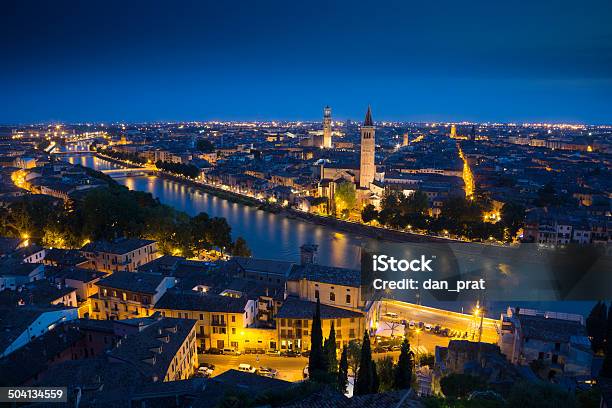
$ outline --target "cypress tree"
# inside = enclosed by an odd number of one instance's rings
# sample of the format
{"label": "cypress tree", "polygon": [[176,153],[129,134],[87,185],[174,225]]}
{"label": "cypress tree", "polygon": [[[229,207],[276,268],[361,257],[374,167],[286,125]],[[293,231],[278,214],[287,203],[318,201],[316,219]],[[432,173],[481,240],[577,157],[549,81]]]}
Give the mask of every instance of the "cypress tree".
{"label": "cypress tree", "polygon": [[603,363],[599,375],[608,378],[612,378],[612,303],[608,311],[607,322],[607,331],[605,349],[605,355]]}
{"label": "cypress tree", "polygon": [[607,336],[607,332],[606,328],[608,324],[607,308],[605,303],[599,301],[592,309],[586,321],[587,334],[591,339],[591,344],[592,348],[595,353],[605,349],[605,345],[604,343]]}
{"label": "cypress tree", "polygon": [[410,345],[407,338],[405,338],[401,346],[401,350],[399,358],[398,363],[395,368],[395,371],[393,387],[395,389],[406,389],[410,388],[412,377],[412,368],[413,364],[412,359],[412,353],[410,350]]}
{"label": "cypress tree", "polygon": [[344,394],[347,390],[348,380],[348,355],[347,348],[345,345],[342,352],[337,375],[337,384],[338,390]]}
{"label": "cypress tree", "polygon": [[329,337],[325,340],[324,351],[327,358],[328,364],[328,371],[331,373],[337,373],[338,367],[336,341],[334,323],[332,320]]}
{"label": "cypress tree", "polygon": [[310,377],[315,380],[320,376],[321,372],[325,372],[327,364],[326,365],[325,357],[322,346],[323,340],[320,312],[320,302],[318,298],[311,328],[311,349],[309,357],[309,369]]}
{"label": "cypress tree", "polygon": [[379,389],[380,385],[380,382],[377,370],[377,366],[375,361],[371,361],[372,380],[372,384],[371,393],[377,393]]}
{"label": "cypress tree", "polygon": [[372,361],[370,341],[367,331],[364,331],[364,334],[360,358],[360,365],[355,382],[354,393],[356,395],[360,395],[371,394],[374,384],[372,372]]}

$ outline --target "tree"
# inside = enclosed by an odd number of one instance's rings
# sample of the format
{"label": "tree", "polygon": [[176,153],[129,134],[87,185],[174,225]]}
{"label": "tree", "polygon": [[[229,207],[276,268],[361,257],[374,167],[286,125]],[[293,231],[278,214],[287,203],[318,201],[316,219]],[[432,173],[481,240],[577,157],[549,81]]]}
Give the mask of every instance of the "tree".
{"label": "tree", "polygon": [[232,247],[232,256],[250,257],[251,255],[251,251],[248,246],[246,242],[242,237],[238,237]]}
{"label": "tree", "polygon": [[204,153],[211,153],[215,151],[215,147],[213,143],[210,140],[202,139],[201,138],[197,140],[196,145],[197,150]]}
{"label": "tree", "polygon": [[[483,390],[487,385],[478,377],[467,374],[451,374],[444,377],[440,380],[440,384],[442,391],[446,397],[454,399],[467,397],[470,393],[476,390]],[[522,406],[520,405],[510,405],[513,406]]]}
{"label": "tree", "polygon": [[356,191],[355,184],[350,182],[345,181],[337,184],[334,196],[336,207],[336,213],[342,213],[347,214],[351,212],[355,206],[356,202]]}
{"label": "tree", "polygon": [[540,382],[530,383],[520,382],[515,384],[511,390],[507,400],[507,407],[535,408],[555,408],[559,407],[570,408],[576,407],[575,399],[573,395],[556,385]]}
{"label": "tree", "polygon": [[378,375],[377,366],[376,362],[372,360],[371,365],[371,369],[372,383],[370,393],[377,393],[379,392],[380,384],[380,379]]}
{"label": "tree", "polygon": [[329,337],[325,340],[324,347],[324,354],[326,355],[328,362],[328,369],[330,373],[336,373],[338,369],[337,353],[336,342],[336,335],[334,326],[334,322],[332,320]]}
{"label": "tree", "polygon": [[406,389],[410,388],[412,377],[413,358],[413,354],[410,349],[410,345],[408,339],[404,339],[404,340],[401,346],[401,350],[397,366],[395,368],[394,379],[393,384],[393,388],[398,389]]}
{"label": "tree", "polygon": [[348,353],[347,348],[345,345],[342,352],[338,370],[337,377],[337,386],[339,391],[343,393],[343,394],[347,392],[348,378]]}
{"label": "tree", "polygon": [[348,367],[355,377],[359,369],[360,360],[361,354],[361,350],[362,346],[359,342],[355,340],[351,340],[348,345],[347,349]]}
{"label": "tree", "polygon": [[370,340],[368,333],[365,330],[362,344],[359,367],[355,381],[354,394],[357,395],[362,395],[369,394],[374,392],[375,381],[373,369]]}
{"label": "tree", "polygon": [[501,221],[502,225],[508,228],[510,238],[515,237],[518,231],[523,225],[525,217],[525,209],[522,205],[515,203],[510,202],[503,205],[500,213]]}
{"label": "tree", "polygon": [[372,221],[378,217],[378,212],[372,204],[367,204],[363,209],[361,213],[361,218],[364,223],[368,223]]}
{"label": "tree", "polygon": [[327,371],[327,361],[323,349],[323,340],[320,310],[320,301],[318,298],[317,301],[316,308],[313,317],[311,332],[311,348],[309,358],[309,370],[310,378],[316,381],[322,378]]}
{"label": "tree", "polygon": [[591,340],[591,347],[596,354],[604,349],[604,344],[607,334],[608,319],[607,312],[607,308],[604,302],[599,301],[593,308],[586,320],[586,326],[587,334]]}
{"label": "tree", "polygon": [[378,360],[377,365],[377,372],[379,380],[379,391],[384,392],[393,389],[394,383],[395,373],[395,369],[392,357],[390,356],[386,356],[383,358]]}

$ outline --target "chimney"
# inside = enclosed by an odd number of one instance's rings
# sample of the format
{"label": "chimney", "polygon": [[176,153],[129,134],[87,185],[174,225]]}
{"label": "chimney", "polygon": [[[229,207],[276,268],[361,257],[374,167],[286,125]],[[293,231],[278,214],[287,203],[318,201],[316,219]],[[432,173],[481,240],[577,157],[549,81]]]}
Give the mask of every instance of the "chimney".
{"label": "chimney", "polygon": [[318,244],[305,244],[300,247],[300,261],[301,265],[312,264],[317,264],[316,254],[317,256]]}

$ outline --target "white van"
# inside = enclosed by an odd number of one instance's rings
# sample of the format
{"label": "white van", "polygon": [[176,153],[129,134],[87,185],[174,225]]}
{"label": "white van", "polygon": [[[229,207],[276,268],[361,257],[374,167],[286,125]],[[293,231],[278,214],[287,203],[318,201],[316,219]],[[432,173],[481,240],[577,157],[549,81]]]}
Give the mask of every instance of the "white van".
{"label": "white van", "polygon": [[243,372],[254,373],[256,372],[256,368],[252,366],[249,364],[244,364],[244,363],[239,365],[238,370]]}

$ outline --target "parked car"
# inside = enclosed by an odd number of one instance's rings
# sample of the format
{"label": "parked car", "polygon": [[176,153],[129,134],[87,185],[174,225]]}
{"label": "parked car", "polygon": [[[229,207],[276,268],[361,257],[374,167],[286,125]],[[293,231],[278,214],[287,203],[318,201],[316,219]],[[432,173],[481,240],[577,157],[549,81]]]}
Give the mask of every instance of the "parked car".
{"label": "parked car", "polygon": [[201,376],[205,377],[209,377],[213,374],[215,367],[213,364],[207,363],[202,363],[199,367],[197,371],[197,373]]}
{"label": "parked car", "polygon": [[433,329],[433,332],[436,334],[440,333],[441,327],[440,325],[436,325]]}
{"label": "parked car", "polygon": [[207,353],[211,354],[220,355],[218,354],[223,354],[223,350],[216,348],[211,348],[209,349],[208,349]]}
{"label": "parked car", "polygon": [[431,331],[432,329],[432,325],[428,323],[426,325],[425,323],[424,329],[427,331]]}
{"label": "parked car", "polygon": [[386,351],[383,347],[379,346],[378,346],[373,349],[374,354],[375,353],[384,353]]}
{"label": "parked car", "polygon": [[276,378],[278,374],[278,371],[272,368],[266,367],[259,367],[258,371],[257,369],[257,374],[261,376],[263,376],[271,378]]}
{"label": "parked car", "polygon": [[256,373],[257,369],[249,364],[248,364],[243,363],[238,366],[238,370],[244,372],[252,373]]}
{"label": "parked car", "polygon": [[300,353],[296,351],[291,350],[281,351],[280,355],[284,357],[296,357],[300,356]]}
{"label": "parked car", "polygon": [[273,356],[279,356],[280,354],[281,353],[277,350],[269,350],[265,353],[268,355]]}
{"label": "parked car", "polygon": [[390,319],[398,319],[398,314],[393,312],[386,312],[384,316]]}
{"label": "parked car", "polygon": [[409,328],[411,329],[415,329],[416,327],[416,322],[412,321],[410,321],[408,325]]}
{"label": "parked car", "polygon": [[306,350],[306,351],[301,352],[301,356],[308,358],[310,355],[310,350]]}
{"label": "parked car", "polygon": [[227,355],[240,355],[241,353],[240,351],[229,348],[224,348],[222,354]]}
{"label": "parked car", "polygon": [[264,354],[267,352],[263,349],[261,349],[259,348],[254,351],[258,354]]}
{"label": "parked car", "polygon": [[395,345],[391,347],[391,351],[401,351],[401,346],[399,345]]}

